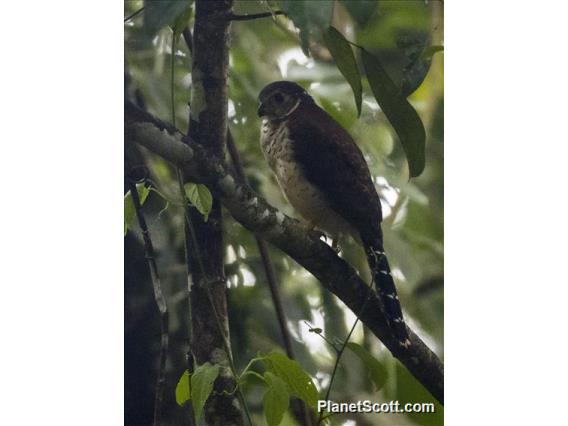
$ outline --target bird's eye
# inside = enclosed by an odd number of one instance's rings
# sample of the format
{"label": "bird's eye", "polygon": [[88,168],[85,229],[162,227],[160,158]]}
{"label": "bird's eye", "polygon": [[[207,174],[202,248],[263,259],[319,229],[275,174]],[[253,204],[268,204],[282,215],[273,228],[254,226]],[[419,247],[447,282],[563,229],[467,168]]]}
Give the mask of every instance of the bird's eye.
{"label": "bird's eye", "polygon": [[275,101],[278,103],[282,103],[284,99],[283,95],[279,93],[276,93],[274,96]]}

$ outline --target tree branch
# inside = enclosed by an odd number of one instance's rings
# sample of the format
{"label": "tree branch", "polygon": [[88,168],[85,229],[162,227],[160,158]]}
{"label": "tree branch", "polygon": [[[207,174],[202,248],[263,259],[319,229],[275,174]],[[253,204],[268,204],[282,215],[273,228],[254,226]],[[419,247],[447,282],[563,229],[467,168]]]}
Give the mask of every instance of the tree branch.
{"label": "tree branch", "polygon": [[330,291],[346,304],[360,319],[383,343],[391,352],[438,401],[443,404],[443,363],[410,328],[408,331],[411,344],[407,349],[399,346],[393,337],[380,308],[380,303],[375,294],[368,302],[362,311],[367,295],[368,287],[353,268],[336,254],[330,247],[321,241],[316,233],[307,232],[297,221],[288,217],[270,205],[247,185],[237,183],[236,177],[231,174],[223,162],[186,137],[184,145],[174,131],[162,131],[164,124],[152,117],[140,118],[140,114],[130,113],[137,108],[132,105],[127,105],[125,116],[126,142],[136,142],[182,168],[193,179],[206,183],[236,220],[248,229],[281,249],[316,277],[326,289]]}

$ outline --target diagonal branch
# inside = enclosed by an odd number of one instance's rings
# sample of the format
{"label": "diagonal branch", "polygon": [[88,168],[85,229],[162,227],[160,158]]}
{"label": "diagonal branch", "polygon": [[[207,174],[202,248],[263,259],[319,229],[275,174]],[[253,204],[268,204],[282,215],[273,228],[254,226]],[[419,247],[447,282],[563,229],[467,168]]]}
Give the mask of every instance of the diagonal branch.
{"label": "diagonal branch", "polygon": [[408,330],[411,343],[408,348],[400,347],[392,335],[381,310],[379,300],[374,294],[362,311],[367,295],[367,285],[350,265],[342,259],[314,233],[309,233],[295,220],[288,217],[270,205],[247,185],[239,183],[222,161],[206,152],[203,147],[184,137],[185,145],[176,131],[148,114],[141,115],[135,106],[127,103],[125,113],[125,138],[128,143],[136,142],[182,168],[194,181],[206,183],[236,220],[248,229],[281,249],[315,276],[325,288],[337,296],[356,314],[360,313],[359,318],[382,342],[391,352],[438,401],[443,404],[443,365],[441,361],[411,329]]}

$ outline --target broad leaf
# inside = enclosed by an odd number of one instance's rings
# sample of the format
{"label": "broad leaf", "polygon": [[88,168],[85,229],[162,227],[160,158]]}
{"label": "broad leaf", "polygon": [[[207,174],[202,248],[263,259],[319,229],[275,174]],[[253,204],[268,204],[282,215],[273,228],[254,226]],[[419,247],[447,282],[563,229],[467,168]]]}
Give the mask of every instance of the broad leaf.
{"label": "broad leaf", "polygon": [[[129,190],[124,197],[124,235],[127,235],[128,228],[131,224],[136,214],[131,192]],[[137,190],[140,202],[140,205],[143,205],[150,191],[143,183],[141,183],[136,185]]]}
{"label": "broad leaf", "polygon": [[352,88],[359,117],[361,113],[362,91],[361,78],[355,57],[351,46],[341,33],[331,25],[323,34],[326,45],[333,57],[339,70]]}
{"label": "broad leaf", "polygon": [[220,365],[212,365],[208,362],[199,366],[191,377],[191,397],[196,420],[198,423],[202,414],[205,404],[213,389],[213,385],[219,373]]}
{"label": "broad leaf", "polygon": [[207,221],[212,208],[212,204],[213,200],[212,195],[206,186],[201,184],[190,183],[186,183],[184,186],[186,195],[190,203],[204,216],[204,220]]}
{"label": "broad leaf", "polygon": [[376,57],[372,55],[365,50],[362,50],[362,58],[367,77],[373,93],[378,103],[398,135],[408,161],[410,173],[410,177],[416,177],[420,175],[424,169],[425,165],[425,130],[421,120],[417,113],[400,91],[386,72]]}
{"label": "broad leaf", "polygon": [[328,26],[331,20],[334,0],[321,0],[317,1],[309,0],[280,0],[279,3],[281,7],[299,30],[300,34],[301,47],[305,55],[309,57],[309,36],[315,34],[319,34],[320,31]]}
{"label": "broad leaf", "polygon": [[182,375],[179,380],[176,386],[175,393],[175,397],[176,401],[179,406],[182,406],[191,399],[190,386],[190,375],[187,369]]}
{"label": "broad leaf", "polygon": [[387,372],[384,366],[375,358],[362,346],[352,342],[348,342],[347,346],[364,364],[369,373],[370,377],[373,382],[375,386],[376,391],[380,390],[383,386],[386,380],[387,376]]}
{"label": "broad leaf", "polygon": [[178,18],[188,10],[193,0],[144,0],[144,26],[147,32],[153,34],[155,33],[167,25],[173,24]]}
{"label": "broad leaf", "polygon": [[268,389],[264,396],[263,403],[265,417],[269,426],[278,426],[281,422],[284,415],[289,406],[289,400],[290,396],[285,382],[280,378],[269,372],[265,372],[264,377],[268,385]]}
{"label": "broad leaf", "polygon": [[317,408],[318,392],[309,375],[305,372],[297,361],[289,359],[286,355],[276,352],[272,352],[264,358],[269,366],[269,371],[276,375],[286,383],[291,394],[305,401],[310,407]]}

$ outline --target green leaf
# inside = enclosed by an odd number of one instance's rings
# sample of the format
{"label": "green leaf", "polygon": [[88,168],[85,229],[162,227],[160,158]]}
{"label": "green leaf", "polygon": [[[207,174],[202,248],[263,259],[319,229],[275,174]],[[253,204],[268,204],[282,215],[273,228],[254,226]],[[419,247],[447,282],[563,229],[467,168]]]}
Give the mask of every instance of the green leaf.
{"label": "green leaf", "polygon": [[399,137],[408,161],[410,173],[410,177],[417,177],[423,172],[425,165],[425,130],[421,120],[417,113],[400,91],[386,72],[376,57],[372,55],[365,50],[362,50],[362,57],[364,66],[370,86],[377,101]]}
{"label": "green leaf", "polygon": [[182,375],[179,380],[176,386],[175,393],[175,397],[176,401],[179,406],[182,406],[191,399],[190,386],[190,374],[187,369]]}
{"label": "green leaf", "polygon": [[440,45],[434,45],[428,47],[424,49],[421,55],[422,60],[423,59],[431,59],[434,54],[438,52],[444,51],[444,46]]}
{"label": "green leaf", "polygon": [[386,380],[387,376],[387,371],[383,365],[375,358],[362,346],[352,342],[348,342],[347,346],[353,353],[359,357],[366,367],[369,373],[370,377],[373,382],[375,386],[376,391],[380,390],[383,386]]}
{"label": "green leaf", "polygon": [[[131,192],[129,190],[124,197],[124,235],[126,235],[129,227],[133,220],[136,214],[134,204],[132,198]],[[136,185],[141,207],[143,205],[150,191],[143,183],[141,183]]]}
{"label": "green leaf", "polygon": [[324,40],[328,49],[333,57],[339,70],[352,88],[359,117],[361,113],[362,95],[362,90],[361,79],[359,71],[353,51],[349,43],[338,30],[331,26],[323,33]]}
{"label": "green leaf", "polygon": [[331,20],[334,0],[322,0],[318,1],[308,0],[280,0],[280,6],[287,14],[294,24],[300,31],[300,38],[302,50],[306,56],[309,56],[309,37],[315,34],[319,34],[319,31],[328,26]]}
{"label": "green leaf", "polygon": [[288,387],[290,394],[299,398],[306,402],[311,407],[317,409],[318,392],[309,375],[305,372],[297,361],[289,359],[286,355],[276,352],[271,352],[265,359],[268,365],[268,370],[284,381]]}
{"label": "green leaf", "polygon": [[187,183],[184,186],[187,198],[192,205],[204,216],[204,220],[207,221],[212,208],[212,204],[213,200],[212,195],[206,186],[201,184]]}
{"label": "green leaf", "polygon": [[425,48],[420,46],[421,43],[412,43],[404,48],[410,61],[403,68],[402,80],[400,85],[403,96],[408,97],[415,91],[418,89],[426,77],[430,68],[432,61],[432,57],[436,52],[443,51],[443,46],[439,45],[431,46]]}
{"label": "green leaf", "polygon": [[151,34],[155,33],[167,25],[172,24],[183,14],[190,8],[192,1],[190,0],[144,0],[144,26],[147,32]]}
{"label": "green leaf", "polygon": [[362,26],[365,26],[373,16],[377,8],[379,2],[376,0],[340,0],[340,1],[357,23]]}
{"label": "green leaf", "polygon": [[212,365],[208,362],[199,366],[191,377],[191,396],[193,403],[193,408],[195,413],[196,421],[198,423],[202,414],[205,404],[213,389],[213,385],[219,373],[220,367],[219,365]]}
{"label": "green leaf", "polygon": [[289,406],[289,400],[290,396],[285,382],[281,379],[270,372],[265,372],[264,377],[268,385],[268,389],[264,396],[263,403],[265,416],[269,426],[278,426],[282,421],[282,419]]}

